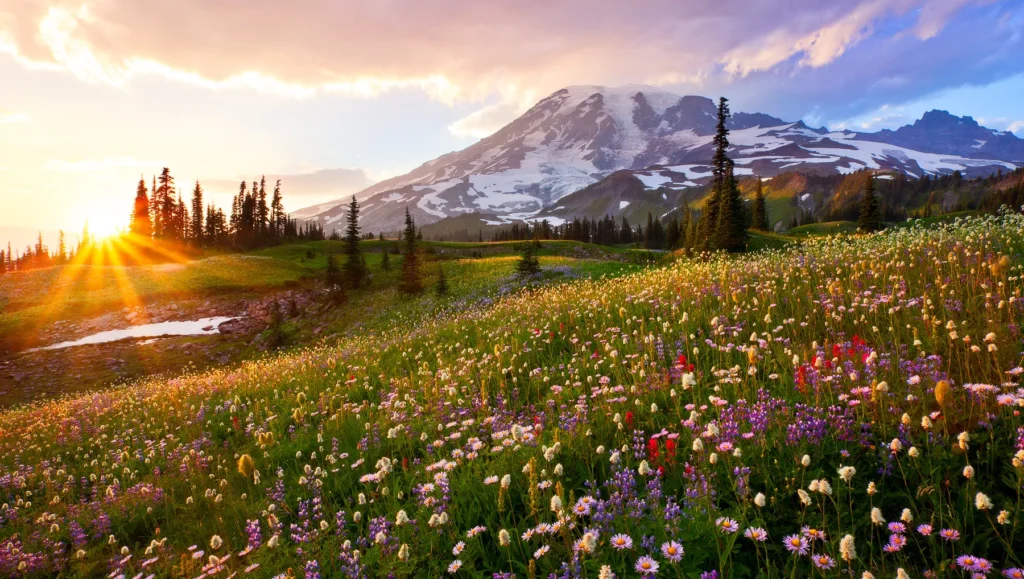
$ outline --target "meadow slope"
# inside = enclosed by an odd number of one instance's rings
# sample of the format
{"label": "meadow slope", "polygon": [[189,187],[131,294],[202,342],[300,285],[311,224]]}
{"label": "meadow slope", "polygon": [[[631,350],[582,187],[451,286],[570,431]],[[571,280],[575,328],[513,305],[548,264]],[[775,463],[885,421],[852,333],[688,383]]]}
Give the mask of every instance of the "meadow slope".
{"label": "meadow slope", "polygon": [[1020,577],[1024,539],[1018,532],[1024,476],[1021,304],[1024,216],[1008,214],[862,236],[811,240],[797,247],[742,256],[706,256],[613,279],[581,280],[511,294],[423,319],[413,312],[396,314],[381,331],[224,370],[144,383],[0,413],[0,575],[15,577],[411,577],[843,577],[971,577],[974,573]]}

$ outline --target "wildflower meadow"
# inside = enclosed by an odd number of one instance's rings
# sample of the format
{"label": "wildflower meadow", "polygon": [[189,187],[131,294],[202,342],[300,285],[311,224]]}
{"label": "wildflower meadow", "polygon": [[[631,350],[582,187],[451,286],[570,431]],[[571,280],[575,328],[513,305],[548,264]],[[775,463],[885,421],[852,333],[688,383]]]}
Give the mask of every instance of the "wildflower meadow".
{"label": "wildflower meadow", "polygon": [[1007,213],[872,234],[812,239],[792,248],[735,256],[702,254],[617,277],[575,280],[512,291],[490,302],[416,319],[402,315],[384,330],[222,370],[165,378],[0,412],[0,577],[159,577],[410,577],[569,578],[1024,577],[1024,418],[1024,334],[1024,215]]}

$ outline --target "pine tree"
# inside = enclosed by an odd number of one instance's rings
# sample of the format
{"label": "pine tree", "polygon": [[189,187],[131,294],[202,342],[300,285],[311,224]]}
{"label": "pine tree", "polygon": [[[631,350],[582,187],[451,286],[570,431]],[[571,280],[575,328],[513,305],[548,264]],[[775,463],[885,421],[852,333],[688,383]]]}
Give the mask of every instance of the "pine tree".
{"label": "pine tree", "polygon": [[177,201],[175,211],[175,226],[176,224],[175,238],[181,242],[186,242],[189,236],[190,222],[188,209],[183,199],[179,190],[177,193]]}
{"label": "pine tree", "polygon": [[704,233],[713,232],[711,239],[714,248],[730,251],[741,251],[746,243],[746,230],[743,215],[743,199],[740,195],[733,172],[733,163],[726,152],[729,147],[729,129],[725,128],[729,117],[728,98],[719,98],[717,131],[715,135],[715,156],[713,160],[712,179],[715,184],[715,191],[712,195],[712,201],[707,208],[705,217],[701,221],[707,220]]}
{"label": "pine tree", "polygon": [[134,202],[133,210],[129,228],[131,234],[146,238],[150,237],[153,231],[150,213],[150,203],[144,179],[141,176],[137,188],[137,193]]}
{"label": "pine tree", "polygon": [[873,175],[870,171],[866,171],[865,189],[860,206],[858,221],[858,229],[865,232],[873,232],[882,229],[881,212],[878,200],[874,193],[874,186]]}
{"label": "pine tree", "polygon": [[765,198],[764,199],[762,181],[758,178],[754,203],[752,228],[756,230],[765,231],[769,231],[769,222]]}
{"label": "pine tree", "polygon": [[160,192],[157,186],[155,174],[152,178],[152,184],[150,192],[149,210],[150,208],[152,235],[159,238],[162,234],[162,223],[160,222],[162,202],[160,196]]}
{"label": "pine tree", "polygon": [[175,201],[173,193],[174,189],[174,178],[170,173],[169,168],[164,167],[158,179],[159,186],[158,190],[159,194],[159,202],[156,209],[159,215],[159,229],[156,228],[156,220],[154,220],[154,229],[158,237],[171,238],[174,236],[175,226],[174,214],[175,210]]}
{"label": "pine tree", "polygon": [[271,233],[274,238],[283,236],[285,227],[285,223],[287,220],[287,215],[284,211],[281,189],[281,180],[277,180],[272,196],[271,207]]}
{"label": "pine tree", "polygon": [[406,207],[405,220],[405,228],[403,234],[405,249],[402,265],[399,289],[403,294],[417,294],[423,292],[423,283],[419,266],[419,258],[416,245],[416,228],[414,222]]}
{"label": "pine tree", "polygon": [[391,267],[390,261],[389,254],[390,253],[387,248],[383,248],[382,252],[381,263],[381,267],[382,271],[390,271]]}
{"label": "pine tree", "polygon": [[68,259],[67,247],[66,243],[65,234],[63,230],[59,230],[58,241],[58,248],[57,257],[58,263],[62,264],[67,263]]}
{"label": "pine tree", "polygon": [[349,205],[344,241],[345,262],[343,266],[347,287],[351,289],[356,289],[364,283],[367,273],[360,249],[360,230],[358,222],[359,207],[354,194]]}
{"label": "pine tree", "polygon": [[264,239],[268,238],[269,226],[270,209],[267,202],[266,183],[266,178],[262,175],[256,202],[257,235],[260,239]]}
{"label": "pine tree", "polygon": [[205,245],[203,203],[203,191],[199,182],[197,180],[192,195],[192,210],[191,229],[190,236],[193,243],[197,246]]}
{"label": "pine tree", "polygon": [[536,253],[539,248],[539,242],[535,239],[525,245],[523,255],[517,264],[516,269],[517,275],[525,278],[540,273],[541,270],[539,260]]}
{"label": "pine tree", "polygon": [[442,296],[447,295],[449,291],[449,287],[443,266],[439,269],[439,278],[437,284],[435,288],[437,295]]}
{"label": "pine tree", "polygon": [[331,254],[327,256],[327,262],[324,277],[329,299],[335,303],[344,303],[347,299],[347,289],[344,276],[337,263],[335,255]]}
{"label": "pine tree", "polygon": [[720,237],[718,229],[720,207],[726,194],[727,182],[733,163],[726,153],[729,146],[727,123],[730,113],[727,98],[721,97],[718,104],[717,115],[716,134],[713,140],[715,150],[712,160],[711,194],[705,202],[703,213],[699,225],[699,241],[702,246],[711,249],[718,249],[718,242]]}

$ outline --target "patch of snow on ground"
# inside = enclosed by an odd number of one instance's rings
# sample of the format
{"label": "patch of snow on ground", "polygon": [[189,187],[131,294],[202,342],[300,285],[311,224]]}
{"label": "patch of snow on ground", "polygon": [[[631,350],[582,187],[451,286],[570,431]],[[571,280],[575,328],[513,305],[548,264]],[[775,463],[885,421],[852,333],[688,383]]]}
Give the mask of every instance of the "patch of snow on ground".
{"label": "patch of snow on ground", "polygon": [[672,181],[671,177],[668,177],[658,173],[650,174],[635,173],[634,176],[638,179],[642,181],[646,189],[656,189],[661,186]]}
{"label": "patch of snow on ground", "polygon": [[630,202],[625,200],[621,200],[619,204],[619,209],[621,210],[629,206]]}

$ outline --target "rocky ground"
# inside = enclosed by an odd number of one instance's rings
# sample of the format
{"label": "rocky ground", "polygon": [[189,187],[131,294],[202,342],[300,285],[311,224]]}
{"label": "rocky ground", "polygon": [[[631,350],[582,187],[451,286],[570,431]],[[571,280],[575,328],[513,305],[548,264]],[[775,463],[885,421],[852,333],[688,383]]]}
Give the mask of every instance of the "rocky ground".
{"label": "rocky ground", "polygon": [[277,307],[285,324],[308,326],[312,335],[321,334],[313,314],[317,309],[319,289],[305,288],[258,296],[222,296],[143,304],[82,319],[56,321],[39,329],[32,342],[43,345],[79,339],[99,332],[146,324],[213,317],[231,317],[236,319],[220,324],[218,334],[195,336],[177,336],[161,338],[134,338],[100,344],[85,345],[53,350],[22,351],[0,354],[0,407],[27,401],[94,389],[110,384],[125,383],[153,374],[178,374],[189,369],[201,369],[232,364],[258,356],[268,349],[264,339],[264,332],[270,322],[272,308]]}

